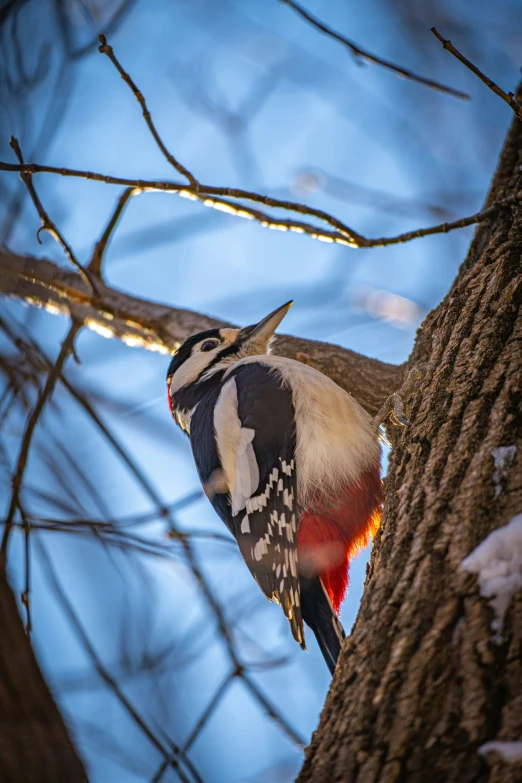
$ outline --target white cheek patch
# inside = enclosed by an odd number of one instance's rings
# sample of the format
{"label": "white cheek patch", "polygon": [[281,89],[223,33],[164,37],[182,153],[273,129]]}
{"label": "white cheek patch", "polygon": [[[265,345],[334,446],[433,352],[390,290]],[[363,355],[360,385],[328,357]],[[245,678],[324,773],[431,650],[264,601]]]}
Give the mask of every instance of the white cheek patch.
{"label": "white cheek patch", "polygon": [[[177,369],[171,379],[170,391],[171,395],[183,388],[192,384],[207,367],[211,363],[216,351],[202,352],[196,348],[189,358]],[[223,346],[219,345],[215,350],[219,350]]]}

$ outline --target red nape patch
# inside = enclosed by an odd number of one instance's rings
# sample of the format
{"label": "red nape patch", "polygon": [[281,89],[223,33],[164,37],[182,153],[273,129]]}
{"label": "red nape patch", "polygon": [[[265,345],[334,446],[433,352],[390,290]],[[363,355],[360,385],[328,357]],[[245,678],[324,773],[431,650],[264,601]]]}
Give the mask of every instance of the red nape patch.
{"label": "red nape patch", "polygon": [[172,378],[168,376],[167,381],[167,386],[168,402],[170,411],[172,415],[174,415],[173,404],[173,402],[171,396],[170,390]]}
{"label": "red nape patch", "polygon": [[315,503],[313,512],[305,512],[301,519],[298,534],[298,549],[300,569],[307,575],[319,575],[337,613],[345,596],[348,585],[349,560],[367,546],[379,528],[382,502],[382,489],[379,466],[363,475],[357,484],[353,484],[346,488],[340,500],[339,504],[322,508],[320,500]]}

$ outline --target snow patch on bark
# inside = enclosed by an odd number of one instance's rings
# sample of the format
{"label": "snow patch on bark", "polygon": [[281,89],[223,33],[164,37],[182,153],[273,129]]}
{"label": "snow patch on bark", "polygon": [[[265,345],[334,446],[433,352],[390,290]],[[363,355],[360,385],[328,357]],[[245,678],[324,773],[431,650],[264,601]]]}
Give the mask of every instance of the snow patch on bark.
{"label": "snow patch on bark", "polygon": [[510,446],[504,446],[493,449],[492,454],[494,461],[495,470],[493,476],[495,487],[494,498],[497,499],[500,495],[502,491],[502,486],[515,459],[517,448],[514,444]]}
{"label": "snow patch on bark", "polygon": [[489,753],[493,753],[498,754],[502,761],[508,764],[516,764],[522,762],[522,742],[520,741],[514,742],[492,741],[484,744],[477,749],[480,755],[487,757]]}
{"label": "snow patch on bark", "polygon": [[494,632],[493,640],[498,643],[502,642],[501,634],[506,613],[513,596],[522,586],[522,514],[518,514],[505,526],[494,531],[466,558],[462,561],[461,566],[467,572],[476,574],[480,590],[480,594],[487,599],[495,615],[490,627]]}

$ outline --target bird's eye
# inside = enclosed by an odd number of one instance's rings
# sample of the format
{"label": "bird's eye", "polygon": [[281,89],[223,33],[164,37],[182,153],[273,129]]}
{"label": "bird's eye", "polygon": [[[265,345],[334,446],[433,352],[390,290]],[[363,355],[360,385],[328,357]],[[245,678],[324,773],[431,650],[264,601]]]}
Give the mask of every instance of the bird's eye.
{"label": "bird's eye", "polygon": [[212,350],[219,344],[218,341],[214,340],[207,340],[201,344],[200,351],[203,352],[207,352]]}

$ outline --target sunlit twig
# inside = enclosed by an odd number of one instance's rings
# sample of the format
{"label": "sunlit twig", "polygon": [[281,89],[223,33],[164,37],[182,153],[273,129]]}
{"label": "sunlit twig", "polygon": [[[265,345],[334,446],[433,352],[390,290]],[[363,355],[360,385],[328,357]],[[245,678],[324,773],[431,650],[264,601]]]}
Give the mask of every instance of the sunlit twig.
{"label": "sunlit twig", "polygon": [[[241,189],[199,185],[196,191],[194,187],[172,182],[145,180],[136,180],[80,170],[47,166],[33,163],[21,165],[10,164],[0,161],[0,170],[35,173],[50,173],[68,177],[80,178],[131,187],[145,191],[160,191],[173,193],[202,202],[206,206],[226,212],[236,216],[255,220],[264,227],[305,234],[321,241],[359,248],[381,247],[408,242],[414,239],[448,232],[480,223],[501,209],[516,204],[522,200],[522,191],[518,191],[503,199],[498,200],[485,209],[472,215],[426,228],[417,229],[388,237],[367,238],[356,232],[341,221],[325,212],[296,202],[278,199]],[[335,230],[324,230],[316,225],[287,219],[280,219],[249,207],[242,203],[236,204],[229,199],[247,200],[264,204],[271,207],[315,217],[332,226]]]}

